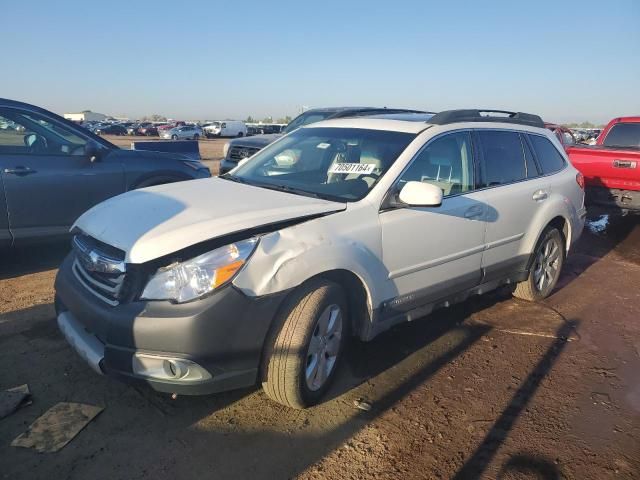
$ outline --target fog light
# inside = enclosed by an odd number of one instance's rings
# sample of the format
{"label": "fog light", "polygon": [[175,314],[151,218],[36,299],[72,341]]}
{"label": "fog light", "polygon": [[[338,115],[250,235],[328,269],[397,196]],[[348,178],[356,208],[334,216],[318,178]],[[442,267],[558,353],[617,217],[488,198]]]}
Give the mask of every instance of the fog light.
{"label": "fog light", "polygon": [[132,367],[133,373],[139,376],[156,380],[161,380],[177,382],[197,382],[207,380],[212,378],[210,373],[205,369],[196,363],[186,359],[174,358],[139,353],[135,353],[132,359]]}

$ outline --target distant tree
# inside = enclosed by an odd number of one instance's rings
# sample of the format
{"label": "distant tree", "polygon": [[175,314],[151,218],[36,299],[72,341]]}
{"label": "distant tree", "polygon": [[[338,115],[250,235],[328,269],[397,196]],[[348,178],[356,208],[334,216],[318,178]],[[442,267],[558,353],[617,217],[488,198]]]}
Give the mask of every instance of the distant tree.
{"label": "distant tree", "polygon": [[167,121],[167,117],[157,114],[152,114],[154,115],[146,116],[146,115],[141,118],[141,121],[162,122],[166,122]]}
{"label": "distant tree", "polygon": [[250,115],[246,118],[245,122],[248,123],[256,123],[256,120]]}
{"label": "distant tree", "polygon": [[266,117],[261,120],[262,123],[273,123],[273,119],[270,115],[269,117]]}
{"label": "distant tree", "polygon": [[278,119],[276,123],[282,124],[286,124],[290,123],[292,119],[290,115],[289,117],[288,115],[286,116]]}

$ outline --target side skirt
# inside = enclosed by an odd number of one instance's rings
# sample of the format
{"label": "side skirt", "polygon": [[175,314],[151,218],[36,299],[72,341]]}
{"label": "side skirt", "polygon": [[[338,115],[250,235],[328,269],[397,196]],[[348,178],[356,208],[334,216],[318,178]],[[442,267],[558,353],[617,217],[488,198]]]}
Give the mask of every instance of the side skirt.
{"label": "side skirt", "polygon": [[463,302],[473,295],[480,295],[494,290],[504,285],[514,284],[526,280],[529,274],[528,269],[523,271],[513,272],[506,276],[490,280],[470,288],[443,296],[434,300],[421,295],[419,291],[407,296],[412,296],[412,304],[422,298],[423,302],[419,305],[405,311],[400,312],[393,307],[397,304],[397,299],[393,299],[384,303],[373,312],[373,321],[369,324],[367,329],[363,329],[360,336],[363,341],[369,341],[385,331],[398,324],[416,320],[427,316],[434,310]]}

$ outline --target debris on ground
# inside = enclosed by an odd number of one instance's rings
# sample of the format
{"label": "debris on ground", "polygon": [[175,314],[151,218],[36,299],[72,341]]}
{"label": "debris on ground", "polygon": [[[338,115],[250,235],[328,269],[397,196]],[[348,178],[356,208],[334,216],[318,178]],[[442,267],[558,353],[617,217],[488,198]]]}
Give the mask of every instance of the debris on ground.
{"label": "debris on ground", "polygon": [[358,399],[353,401],[353,403],[356,408],[363,411],[370,411],[372,408],[372,404],[362,399]]}
{"label": "debris on ground", "polygon": [[31,394],[28,385],[25,384],[0,392],[0,419],[1,419],[10,415],[20,408],[31,404]]}
{"label": "debris on ground", "polygon": [[16,438],[10,445],[15,447],[32,448],[41,453],[51,453],[59,451],[75,437],[82,429],[102,411],[102,407],[77,403],[60,402],[51,408],[32,423],[28,430]]}

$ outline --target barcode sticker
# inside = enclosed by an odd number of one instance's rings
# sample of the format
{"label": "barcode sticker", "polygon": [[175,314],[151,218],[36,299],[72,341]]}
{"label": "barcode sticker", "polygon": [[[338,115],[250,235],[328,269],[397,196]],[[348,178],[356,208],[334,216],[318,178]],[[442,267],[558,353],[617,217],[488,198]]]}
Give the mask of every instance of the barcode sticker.
{"label": "barcode sticker", "polygon": [[373,164],[351,163],[334,163],[329,169],[328,173],[343,174],[355,174],[359,175],[370,174],[374,171],[376,166]]}

